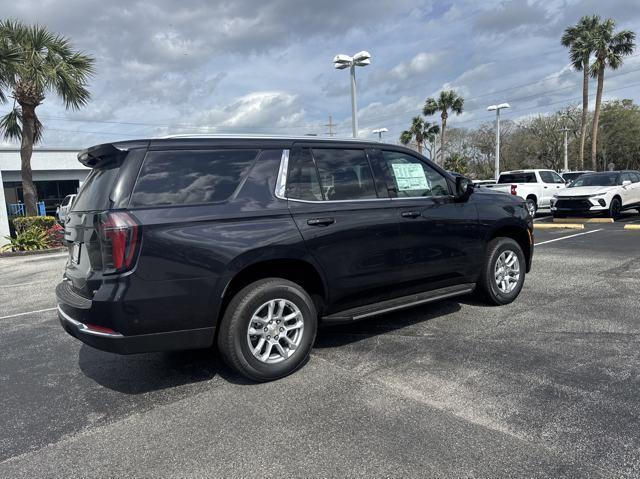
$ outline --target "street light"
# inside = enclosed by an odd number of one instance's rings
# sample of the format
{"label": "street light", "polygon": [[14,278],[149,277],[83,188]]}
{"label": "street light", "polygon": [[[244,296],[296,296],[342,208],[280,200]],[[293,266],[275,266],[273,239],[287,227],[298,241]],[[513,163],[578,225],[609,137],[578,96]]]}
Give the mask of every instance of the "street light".
{"label": "street light", "polygon": [[496,111],[496,143],[495,166],[495,178],[498,182],[500,163],[499,165],[500,143],[500,110],[503,109],[510,108],[510,105],[507,103],[503,103],[496,105],[492,105],[487,107],[487,111]]}
{"label": "street light", "polygon": [[356,96],[355,66],[363,67],[369,65],[371,62],[371,55],[366,51],[361,51],[352,56],[341,54],[335,56],[333,60],[335,69],[343,70],[342,69],[350,68],[351,78],[351,93],[352,115],[352,123],[353,137],[356,138],[358,133],[357,115]]}
{"label": "street light", "polygon": [[388,129],[386,128],[378,128],[378,129],[371,130],[373,134],[377,134],[378,135],[378,139],[381,143],[382,139],[382,133],[384,133],[388,132]]}

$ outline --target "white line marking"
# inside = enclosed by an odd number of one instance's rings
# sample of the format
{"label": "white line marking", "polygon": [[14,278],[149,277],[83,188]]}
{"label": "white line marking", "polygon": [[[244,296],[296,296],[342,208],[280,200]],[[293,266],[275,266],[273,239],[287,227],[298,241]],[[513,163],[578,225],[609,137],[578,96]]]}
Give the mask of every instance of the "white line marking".
{"label": "white line marking", "polygon": [[575,234],[561,237],[562,238],[558,238],[538,243],[537,243],[533,246],[537,246],[546,244],[567,239],[568,239],[579,236],[593,233],[605,230],[602,228],[598,229],[580,233]]}
{"label": "white line marking", "polygon": [[30,285],[37,284],[45,283],[49,283],[52,281],[48,280],[42,280],[40,281],[36,281],[30,282],[20,283],[5,285],[2,287],[14,287]]}
{"label": "white line marking", "polygon": [[55,306],[54,308],[50,308],[20,313],[18,313],[11,315],[0,317],[0,320],[12,318],[25,315],[38,313],[43,312],[53,311],[57,309]]}

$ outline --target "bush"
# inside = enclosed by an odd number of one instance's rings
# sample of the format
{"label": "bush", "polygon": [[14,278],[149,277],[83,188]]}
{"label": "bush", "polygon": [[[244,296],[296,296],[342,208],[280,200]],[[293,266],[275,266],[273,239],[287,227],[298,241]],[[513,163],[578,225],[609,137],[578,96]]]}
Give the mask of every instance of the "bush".
{"label": "bush", "polygon": [[49,246],[53,248],[60,247],[64,245],[64,228],[57,223],[55,223],[52,227],[46,230],[47,235],[50,243]]}
{"label": "bush", "polygon": [[50,247],[51,241],[49,233],[45,230],[37,228],[32,228],[17,234],[15,238],[5,237],[11,242],[2,248],[3,251],[13,250],[14,251],[30,251],[46,249]]}
{"label": "bush", "polygon": [[49,216],[27,216],[23,217],[14,217],[12,220],[17,236],[31,229],[36,229],[41,231],[45,231],[53,227],[56,223],[55,217]]}

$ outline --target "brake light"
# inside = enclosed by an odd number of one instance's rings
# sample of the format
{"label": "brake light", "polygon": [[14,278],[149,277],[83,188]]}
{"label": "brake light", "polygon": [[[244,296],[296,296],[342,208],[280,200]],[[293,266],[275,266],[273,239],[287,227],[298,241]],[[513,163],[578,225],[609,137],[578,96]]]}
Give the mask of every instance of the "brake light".
{"label": "brake light", "polygon": [[100,221],[100,238],[104,272],[108,274],[111,273],[119,273],[127,271],[133,266],[139,245],[139,238],[140,228],[136,220],[131,214],[124,212],[109,212],[101,214]]}
{"label": "brake light", "polygon": [[517,195],[517,186],[516,184],[512,184],[511,187],[511,194],[513,195]]}

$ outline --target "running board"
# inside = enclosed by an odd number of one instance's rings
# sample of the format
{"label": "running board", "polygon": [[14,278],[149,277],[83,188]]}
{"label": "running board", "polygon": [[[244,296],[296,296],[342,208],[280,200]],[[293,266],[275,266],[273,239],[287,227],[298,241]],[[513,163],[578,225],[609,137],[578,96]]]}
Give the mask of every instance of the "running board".
{"label": "running board", "polygon": [[430,291],[406,296],[341,311],[321,318],[325,322],[342,322],[355,321],[378,315],[416,306],[456,296],[467,294],[471,292],[475,289],[475,283],[468,283],[464,284],[451,286]]}

